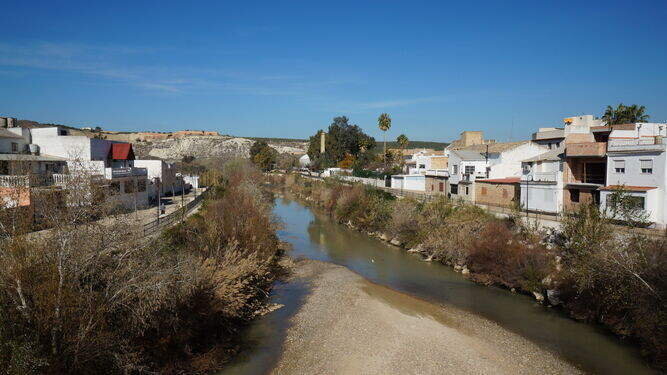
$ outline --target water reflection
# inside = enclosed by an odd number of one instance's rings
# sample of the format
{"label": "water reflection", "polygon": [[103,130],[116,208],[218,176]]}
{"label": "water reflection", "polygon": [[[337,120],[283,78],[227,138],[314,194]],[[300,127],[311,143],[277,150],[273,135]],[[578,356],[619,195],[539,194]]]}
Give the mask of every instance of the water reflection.
{"label": "water reflection", "polygon": [[281,237],[293,245],[292,256],[327,261],[345,266],[372,281],[438,303],[449,304],[481,315],[557,353],[583,370],[603,374],[646,374],[653,373],[643,362],[635,349],[623,344],[600,328],[572,320],[558,312],[538,305],[531,298],[500,289],[481,286],[468,281],[448,267],[423,261],[419,257],[332,222],[327,216],[317,214],[295,202],[282,199],[276,203],[275,212],[285,223],[285,228],[280,233]]}

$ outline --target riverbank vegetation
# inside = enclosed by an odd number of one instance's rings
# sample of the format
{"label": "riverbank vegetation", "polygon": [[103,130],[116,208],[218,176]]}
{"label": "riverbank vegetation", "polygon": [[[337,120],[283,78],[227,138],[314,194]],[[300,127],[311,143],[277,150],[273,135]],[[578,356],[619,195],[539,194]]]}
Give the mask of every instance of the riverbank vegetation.
{"label": "riverbank vegetation", "polygon": [[603,324],[618,335],[638,342],[644,355],[659,368],[666,369],[667,362],[667,256],[664,238],[656,239],[632,232],[620,232],[593,206],[583,206],[579,212],[566,216],[560,230],[548,232],[525,223],[518,215],[508,218],[498,218],[476,206],[462,202],[454,202],[443,196],[424,202],[408,199],[397,199],[384,191],[361,185],[348,185],[333,181],[316,181],[293,175],[275,178],[297,196],[321,208],[341,223],[423,255],[425,259],[450,265],[476,282],[499,286],[533,295],[539,302],[559,307],[576,319]]}
{"label": "riverbank vegetation", "polygon": [[209,178],[216,179],[200,211],[156,238],[143,238],[128,215],[102,221],[86,220],[105,208],[98,204],[84,204],[51,213],[52,229],[37,236],[15,236],[4,238],[0,243],[0,368],[6,374],[69,373],[73,374],[182,373],[209,373],[219,369],[237,350],[239,332],[264,304],[278,268],[277,263],[280,251],[270,204],[259,188],[260,172],[247,163],[231,162]]}

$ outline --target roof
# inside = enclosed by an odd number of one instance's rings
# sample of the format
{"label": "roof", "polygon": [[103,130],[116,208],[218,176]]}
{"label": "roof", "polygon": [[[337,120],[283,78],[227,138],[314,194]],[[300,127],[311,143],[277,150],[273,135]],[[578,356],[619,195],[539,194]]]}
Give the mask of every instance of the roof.
{"label": "roof", "polygon": [[560,155],[564,153],[564,149],[565,148],[561,147],[556,149],[548,151],[544,153],[528,159],[523,160],[523,162],[547,161],[557,161],[561,160]]}
{"label": "roof", "polygon": [[504,184],[502,183],[508,184],[519,183],[520,181],[520,177],[507,177],[509,178],[488,179],[476,179],[476,182],[489,183],[493,183]]}
{"label": "roof", "polygon": [[132,148],[132,144],[128,143],[113,143],[111,149],[111,159],[116,160],[134,160],[135,158],[134,153]]}
{"label": "roof", "polygon": [[19,154],[0,154],[0,160],[5,161],[65,161],[68,159],[59,157],[46,155]]}
{"label": "roof", "polygon": [[2,128],[0,128],[0,137],[3,138],[24,138],[20,135],[18,135],[6,129]]}
{"label": "roof", "polygon": [[476,151],[482,153],[488,152],[491,153],[501,153],[510,150],[531,142],[530,140],[523,140],[525,141],[511,142],[499,142],[486,144],[474,145],[463,148],[457,151],[465,150],[472,151]]}
{"label": "roof", "polygon": [[616,185],[609,185],[599,188],[599,190],[617,190],[628,191],[643,192],[655,189],[658,187],[640,186]]}
{"label": "roof", "polygon": [[479,152],[470,150],[466,149],[453,150],[452,153],[454,153],[459,156],[461,160],[486,160],[486,159],[485,155],[484,155]]}

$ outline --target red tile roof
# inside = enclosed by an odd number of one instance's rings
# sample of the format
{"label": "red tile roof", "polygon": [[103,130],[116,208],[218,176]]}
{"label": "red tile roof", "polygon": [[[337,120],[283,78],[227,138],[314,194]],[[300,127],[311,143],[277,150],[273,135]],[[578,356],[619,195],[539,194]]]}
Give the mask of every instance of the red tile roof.
{"label": "red tile roof", "polygon": [[630,191],[643,192],[651,190],[656,189],[656,187],[642,186],[637,186],[617,185],[611,185],[599,188],[599,190],[617,190]]}
{"label": "red tile roof", "polygon": [[508,183],[506,184],[516,183],[520,182],[520,177],[511,177],[507,178],[489,179],[476,179],[477,182],[492,183]]}
{"label": "red tile roof", "polygon": [[111,159],[116,160],[134,160],[135,158],[134,153],[132,148],[132,144],[128,143],[113,143],[111,149]]}

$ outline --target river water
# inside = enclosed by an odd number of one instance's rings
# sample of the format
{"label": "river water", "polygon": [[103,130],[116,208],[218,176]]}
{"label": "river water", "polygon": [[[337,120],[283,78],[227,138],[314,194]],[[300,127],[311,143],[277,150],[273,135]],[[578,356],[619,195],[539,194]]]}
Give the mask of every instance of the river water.
{"label": "river water", "polygon": [[[640,357],[636,349],[623,343],[597,326],[577,322],[556,311],[539,305],[531,298],[500,289],[478,285],[467,280],[450,268],[440,264],[425,262],[419,257],[336,223],[329,218],[288,199],[277,199],[274,212],[283,221],[284,227],[279,233],[281,240],[289,242],[293,247],[289,255],[295,258],[305,258],[325,261],[345,266],[371,281],[424,299],[436,304],[453,306],[487,318],[549,350],[586,372],[597,374],[653,374]],[[309,291],[304,280],[277,285],[272,296],[274,302],[284,304],[285,307],[260,319],[250,327],[247,337],[248,347],[235,363],[221,374],[257,374],[269,372],[280,356],[282,343],[290,318],[297,310]]]}

